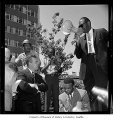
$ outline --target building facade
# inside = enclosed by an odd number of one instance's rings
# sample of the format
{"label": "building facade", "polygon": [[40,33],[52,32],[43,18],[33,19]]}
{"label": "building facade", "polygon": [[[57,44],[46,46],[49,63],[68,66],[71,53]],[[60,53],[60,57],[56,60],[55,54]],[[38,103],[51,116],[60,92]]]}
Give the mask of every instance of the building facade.
{"label": "building facade", "polygon": [[27,30],[26,25],[29,24],[34,25],[32,26],[36,27],[40,24],[39,17],[40,12],[39,10],[39,6],[37,5],[15,5],[9,4],[11,5],[7,4],[9,5],[5,5],[5,45],[7,45],[10,50],[12,54],[17,55],[23,52],[22,45],[23,40],[27,39],[33,44],[33,48],[34,50],[36,49],[35,44],[35,40],[32,35],[27,33]]}

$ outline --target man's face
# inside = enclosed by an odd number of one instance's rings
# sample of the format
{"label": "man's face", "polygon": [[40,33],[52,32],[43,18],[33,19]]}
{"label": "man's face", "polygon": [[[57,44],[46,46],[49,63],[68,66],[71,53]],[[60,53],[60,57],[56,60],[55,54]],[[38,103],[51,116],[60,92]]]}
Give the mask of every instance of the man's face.
{"label": "man's face", "polygon": [[91,27],[89,22],[85,21],[85,19],[80,19],[79,23],[79,27],[83,29],[83,33],[88,33]]}
{"label": "man's face", "polygon": [[9,61],[10,55],[10,50],[7,48],[5,48],[5,62],[8,61]]}
{"label": "man's face", "polygon": [[65,91],[68,95],[72,93],[73,91],[73,87],[72,83],[68,83],[70,84],[65,84],[65,87],[66,91]]}
{"label": "man's face", "polygon": [[53,54],[53,50],[51,49],[49,49],[48,52],[49,53],[48,55],[50,58]]}
{"label": "man's face", "polygon": [[39,69],[39,68],[41,64],[41,62],[39,58],[36,58],[32,57],[32,60],[30,64],[32,68],[34,71]]}
{"label": "man's face", "polygon": [[31,48],[31,45],[29,43],[25,43],[27,44],[24,44],[24,51],[26,52],[30,52]]}

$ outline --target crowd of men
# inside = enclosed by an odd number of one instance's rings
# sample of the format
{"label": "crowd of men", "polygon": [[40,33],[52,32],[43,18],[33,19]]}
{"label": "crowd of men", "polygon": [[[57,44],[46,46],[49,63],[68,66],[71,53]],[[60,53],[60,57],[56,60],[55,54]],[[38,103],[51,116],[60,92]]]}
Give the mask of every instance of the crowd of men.
{"label": "crowd of men", "polygon": [[[52,92],[54,112],[80,112],[103,111],[108,111],[108,92],[107,87],[108,83],[107,62],[107,50],[108,32],[104,29],[93,29],[91,26],[91,22],[88,18],[84,17],[80,19],[79,24],[79,28],[82,28],[84,34],[86,35],[79,39],[81,40],[76,41],[75,49],[74,53],[78,59],[81,59],[80,72],[80,79],[84,81],[85,90],[83,90],[79,89],[74,86],[74,82],[72,78],[66,79],[64,80],[65,88],[66,88],[64,92],[63,93],[59,95],[59,81],[58,77],[62,72],[62,67],[57,71],[54,70],[55,65],[53,63],[52,58],[55,54],[55,48],[51,49],[51,48],[48,49],[49,53],[48,58],[46,58],[44,62],[44,65],[41,69],[41,64],[42,64],[40,59],[39,54],[31,49],[32,44],[27,39],[23,41],[23,48],[24,52],[22,53],[16,58],[12,56],[10,51],[6,46],[5,49],[5,111],[12,111],[12,87],[14,83],[17,87],[16,88],[15,111],[18,113],[37,113],[42,112],[41,107],[41,101],[40,96],[41,92],[45,92],[45,103],[46,107],[45,111],[48,112],[50,111],[50,104],[51,92]],[[90,44],[92,48],[89,47],[87,41],[88,37],[88,33],[90,33],[91,40]],[[45,78],[42,77],[41,74],[42,72],[45,76]],[[97,107],[100,105],[101,106],[101,110]],[[95,110],[93,106],[97,106],[95,108]]]}

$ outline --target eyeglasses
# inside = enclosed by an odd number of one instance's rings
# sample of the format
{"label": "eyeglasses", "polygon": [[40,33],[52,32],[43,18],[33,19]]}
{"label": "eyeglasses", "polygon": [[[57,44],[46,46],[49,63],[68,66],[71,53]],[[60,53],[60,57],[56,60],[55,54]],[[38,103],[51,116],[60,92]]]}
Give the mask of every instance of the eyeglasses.
{"label": "eyeglasses", "polygon": [[84,23],[79,25],[79,29],[81,27],[84,27],[82,26],[88,22],[88,21]]}

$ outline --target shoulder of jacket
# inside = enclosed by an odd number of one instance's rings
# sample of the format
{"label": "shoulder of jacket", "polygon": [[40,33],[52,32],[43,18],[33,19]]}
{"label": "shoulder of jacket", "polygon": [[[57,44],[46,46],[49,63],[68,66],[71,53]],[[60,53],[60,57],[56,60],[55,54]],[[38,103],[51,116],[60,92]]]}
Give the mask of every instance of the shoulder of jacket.
{"label": "shoulder of jacket", "polygon": [[99,32],[108,31],[104,28],[101,28],[97,29],[93,29],[94,31]]}

